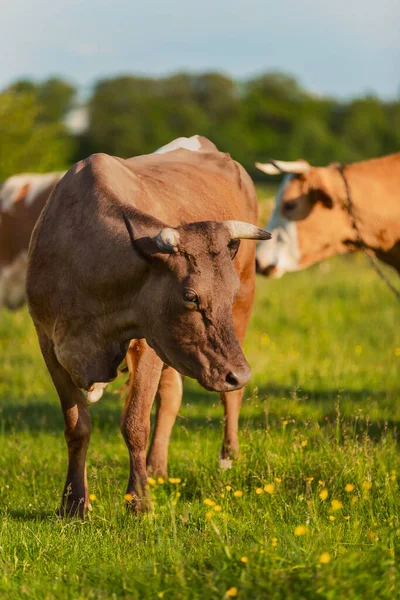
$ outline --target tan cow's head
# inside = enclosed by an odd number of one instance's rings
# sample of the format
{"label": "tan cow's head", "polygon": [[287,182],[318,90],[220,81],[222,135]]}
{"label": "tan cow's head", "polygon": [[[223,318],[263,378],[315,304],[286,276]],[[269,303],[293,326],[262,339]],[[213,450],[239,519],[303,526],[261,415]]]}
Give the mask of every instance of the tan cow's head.
{"label": "tan cow's head", "polygon": [[[201,385],[207,389],[217,391],[229,391],[242,388],[249,380],[251,372],[240,346],[233,326],[232,309],[240,288],[240,281],[232,261],[238,251],[241,239],[266,240],[271,235],[253,225],[237,221],[219,222],[197,222],[175,228],[165,227],[154,236],[140,239],[130,230],[131,242],[135,251],[140,253],[150,264],[140,294],[139,318],[146,340],[164,362],[183,374],[197,379]],[[129,233],[130,223],[125,217],[125,223]]]}
{"label": "tan cow's head", "polygon": [[336,166],[321,168],[312,167],[307,161],[300,160],[292,162],[274,161],[264,164],[256,163],[257,168],[270,175],[285,174],[276,198],[276,203],[271,218],[265,227],[272,233],[272,240],[266,244],[262,242],[257,246],[256,256],[257,272],[272,277],[281,277],[285,272],[300,270],[335,254],[347,252],[346,238],[353,238],[349,219],[339,201],[337,187],[341,182]]}

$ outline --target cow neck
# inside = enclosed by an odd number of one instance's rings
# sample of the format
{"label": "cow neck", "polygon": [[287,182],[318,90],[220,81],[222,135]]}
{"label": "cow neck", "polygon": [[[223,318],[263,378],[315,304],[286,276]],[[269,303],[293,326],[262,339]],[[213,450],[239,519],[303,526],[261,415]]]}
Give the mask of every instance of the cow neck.
{"label": "cow neck", "polygon": [[367,257],[372,267],[392,292],[397,299],[400,300],[400,291],[392,284],[380,267],[375,255],[368,251],[368,247],[365,243],[360,232],[358,224],[354,212],[354,208],[349,183],[345,174],[345,166],[342,164],[338,164],[338,169],[344,183],[346,195],[346,202],[345,209],[347,210],[354,232],[355,232],[358,245]]}
{"label": "cow neck", "polygon": [[[395,208],[391,211],[382,212],[382,198],[378,198],[374,187],[365,176],[365,184],[360,190],[353,184],[353,165],[338,164],[335,169],[340,180],[337,195],[337,199],[341,204],[348,217],[353,234],[349,242],[357,248],[365,248],[377,252],[388,252],[400,238],[400,203],[398,203],[397,212]],[[363,178],[357,177],[357,184]]]}

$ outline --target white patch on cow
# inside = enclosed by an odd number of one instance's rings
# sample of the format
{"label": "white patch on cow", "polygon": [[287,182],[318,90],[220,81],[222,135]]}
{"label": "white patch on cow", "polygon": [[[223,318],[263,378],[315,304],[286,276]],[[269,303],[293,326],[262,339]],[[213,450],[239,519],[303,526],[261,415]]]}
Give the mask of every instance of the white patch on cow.
{"label": "white patch on cow", "polygon": [[105,390],[108,385],[108,383],[104,383],[100,382],[98,383],[94,383],[89,391],[84,391],[84,392],[89,403],[94,403],[100,400]]}
{"label": "white patch on cow", "polygon": [[268,231],[272,234],[271,240],[264,241],[257,245],[256,256],[260,272],[271,270],[271,275],[275,277],[280,277],[286,272],[299,270],[300,251],[298,243],[297,228],[296,222],[288,220],[282,216],[281,212],[283,191],[286,185],[295,175],[293,174],[288,174],[284,178],[277,194],[275,207],[271,217],[265,228]]}
{"label": "white patch on cow", "polygon": [[4,305],[11,309],[17,308],[23,304],[25,300],[25,288],[27,264],[27,251],[22,251],[11,263],[0,270],[0,307]]}
{"label": "white patch on cow", "polygon": [[56,182],[64,173],[52,172],[54,173],[38,174],[21,174],[10,177],[4,181],[0,188],[0,209],[4,211],[9,210],[17,199],[24,186],[29,185],[26,197],[24,199],[25,204],[28,205],[33,202],[36,197],[51,186],[52,182],[56,183]]}
{"label": "white patch on cow", "polygon": [[161,154],[166,153],[182,148],[192,151],[198,151],[201,149],[201,145],[198,134],[189,138],[185,137],[181,137],[176,139],[169,143],[156,150],[154,153],[158,153]]}

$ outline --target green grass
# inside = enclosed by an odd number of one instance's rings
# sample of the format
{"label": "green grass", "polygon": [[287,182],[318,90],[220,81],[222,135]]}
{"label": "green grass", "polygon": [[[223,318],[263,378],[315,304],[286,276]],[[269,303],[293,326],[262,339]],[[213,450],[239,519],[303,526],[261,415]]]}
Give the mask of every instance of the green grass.
{"label": "green grass", "polygon": [[[58,401],[38,349],[35,334],[26,309],[16,314],[0,313],[0,513],[0,597],[9,600],[143,598],[222,599],[230,587],[238,588],[238,598],[395,598],[399,593],[399,491],[396,472],[400,475],[400,458],[398,449],[400,366],[399,307],[388,291],[361,257],[341,258],[274,282],[259,279],[254,312],[245,349],[254,374],[248,387],[241,417],[241,458],[229,472],[219,472],[216,461],[221,441],[221,410],[217,395],[206,393],[193,382],[186,382],[184,401],[171,443],[170,476],[181,478],[182,483],[151,486],[155,512],[135,518],[125,513],[123,497],[128,473],[128,455],[118,428],[122,399],[111,391],[91,409],[94,427],[89,453],[88,470],[90,492],[97,497],[85,521],[58,519],[55,515],[66,473],[66,450]],[[274,484],[273,494],[254,492],[266,484]],[[208,498],[223,507],[220,513],[203,503]],[[308,528],[305,536],[294,535],[299,524]],[[331,500],[339,500],[343,508],[332,512]],[[329,553],[328,564],[319,563],[321,554]],[[320,500],[321,489],[328,489],[328,499]],[[345,484],[354,484],[354,491],[345,492]],[[235,489],[244,492],[241,498],[233,496]]]}

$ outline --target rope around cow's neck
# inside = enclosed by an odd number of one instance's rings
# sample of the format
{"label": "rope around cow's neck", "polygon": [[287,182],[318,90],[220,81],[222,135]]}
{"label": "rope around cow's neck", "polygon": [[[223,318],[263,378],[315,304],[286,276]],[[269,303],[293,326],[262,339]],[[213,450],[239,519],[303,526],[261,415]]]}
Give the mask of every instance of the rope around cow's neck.
{"label": "rope around cow's neck", "polygon": [[341,163],[338,166],[338,170],[344,182],[346,193],[346,208],[350,218],[353,229],[356,233],[358,245],[367,257],[372,267],[393,293],[400,302],[400,292],[390,281],[382,271],[376,258],[373,254],[371,254],[368,247],[362,239],[354,214],[354,206],[351,197],[349,184],[345,174],[345,165]]}

